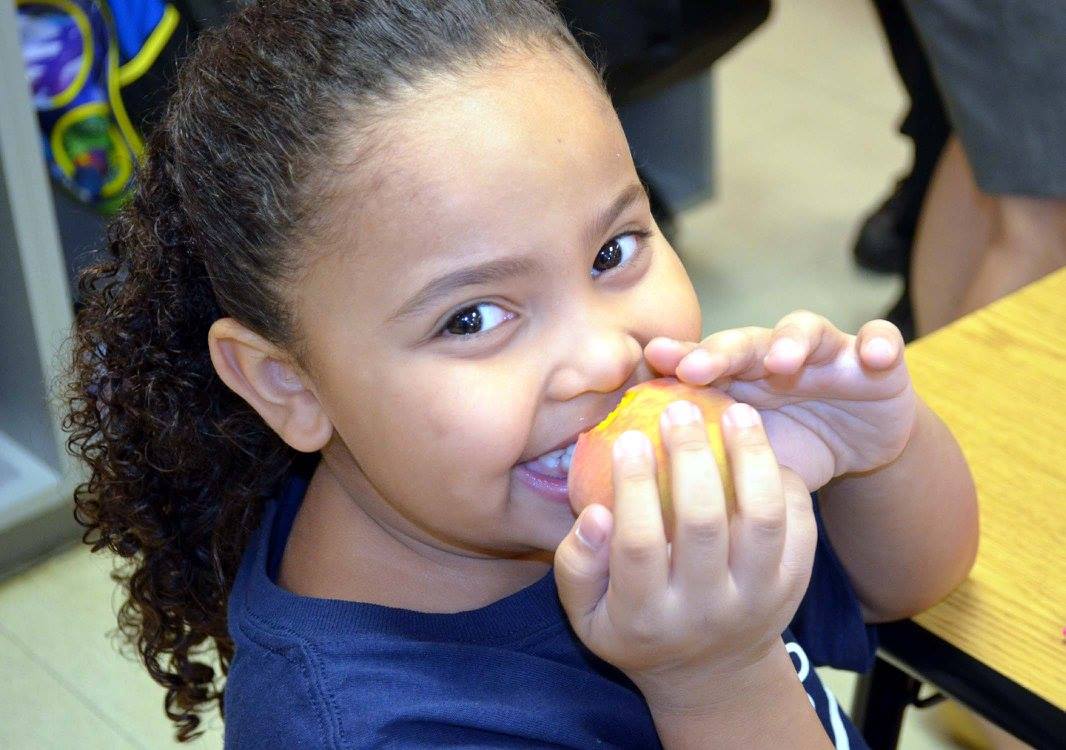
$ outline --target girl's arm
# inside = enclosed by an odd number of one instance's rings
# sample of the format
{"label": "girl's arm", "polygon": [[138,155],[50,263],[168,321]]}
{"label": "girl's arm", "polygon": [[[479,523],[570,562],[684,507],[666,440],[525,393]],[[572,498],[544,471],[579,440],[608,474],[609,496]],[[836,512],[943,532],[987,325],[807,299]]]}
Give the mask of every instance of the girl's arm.
{"label": "girl's arm", "polygon": [[919,397],[915,423],[905,449],[894,461],[873,471],[838,476],[819,491],[821,513],[834,548],[849,575],[863,605],[865,619],[871,623],[905,618],[925,609],[942,599],[965,578],[975,559],[978,542],[978,517],[976,492],[968,466],[952,434],[936,414]]}

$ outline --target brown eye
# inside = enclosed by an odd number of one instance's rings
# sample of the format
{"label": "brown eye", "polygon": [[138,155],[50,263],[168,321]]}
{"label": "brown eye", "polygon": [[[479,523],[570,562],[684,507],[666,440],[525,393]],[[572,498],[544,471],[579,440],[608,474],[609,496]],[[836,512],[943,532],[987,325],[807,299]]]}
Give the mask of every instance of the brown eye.
{"label": "brown eye", "polygon": [[623,252],[618,237],[610,241],[602,247],[597,255],[593,265],[595,270],[602,271],[610,270],[620,264],[623,256]]}
{"label": "brown eye", "polygon": [[482,316],[476,306],[465,309],[451,318],[445,328],[451,334],[460,336],[474,334],[480,332],[483,323]]}
{"label": "brown eye", "polygon": [[489,333],[501,323],[515,316],[498,305],[490,302],[481,302],[462,309],[450,318],[441,329],[440,334],[446,338],[472,338],[484,333]]}
{"label": "brown eye", "polygon": [[593,270],[594,276],[631,263],[633,258],[643,249],[645,239],[650,235],[650,231],[631,231],[613,238],[601,247],[593,263]]}

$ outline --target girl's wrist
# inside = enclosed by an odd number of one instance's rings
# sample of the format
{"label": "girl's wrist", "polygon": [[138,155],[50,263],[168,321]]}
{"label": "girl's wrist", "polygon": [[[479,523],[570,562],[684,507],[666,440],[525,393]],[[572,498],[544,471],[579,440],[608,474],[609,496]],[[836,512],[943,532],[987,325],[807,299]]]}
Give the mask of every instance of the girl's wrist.
{"label": "girl's wrist", "polygon": [[653,715],[657,718],[699,717],[731,710],[733,706],[750,711],[751,702],[761,700],[783,677],[796,678],[795,671],[782,639],[777,640],[750,657],[722,667],[704,666],[629,675],[641,691]]}
{"label": "girl's wrist", "polygon": [[791,747],[797,750],[824,750],[832,747],[798,677],[783,642],[779,639],[773,648],[761,659],[733,672],[710,672],[712,676],[695,685],[684,685],[658,695],[651,694],[649,707],[663,746],[667,750],[726,746],[749,747]]}

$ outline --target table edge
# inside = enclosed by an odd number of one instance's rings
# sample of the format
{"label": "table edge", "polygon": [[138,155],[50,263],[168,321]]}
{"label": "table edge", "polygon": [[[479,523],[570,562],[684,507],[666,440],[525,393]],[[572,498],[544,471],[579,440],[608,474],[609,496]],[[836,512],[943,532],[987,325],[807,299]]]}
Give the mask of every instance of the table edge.
{"label": "table edge", "polygon": [[1066,711],[976,659],[912,620],[878,624],[879,649],[889,660],[921,680],[931,683],[942,691],[1036,748],[1052,747],[1066,735]]}

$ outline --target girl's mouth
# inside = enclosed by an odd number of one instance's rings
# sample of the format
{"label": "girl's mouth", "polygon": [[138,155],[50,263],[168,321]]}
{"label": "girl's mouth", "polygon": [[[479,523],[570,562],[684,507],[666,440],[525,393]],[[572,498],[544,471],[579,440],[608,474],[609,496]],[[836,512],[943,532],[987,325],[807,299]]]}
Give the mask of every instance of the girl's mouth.
{"label": "girl's mouth", "polygon": [[569,495],[567,482],[568,472],[576,443],[565,448],[547,453],[535,459],[516,466],[515,473],[521,482],[541,496],[554,502],[569,503]]}
{"label": "girl's mouth", "polygon": [[545,476],[565,479],[568,474],[576,444],[576,442],[562,449],[552,451],[524,464],[532,471]]}

